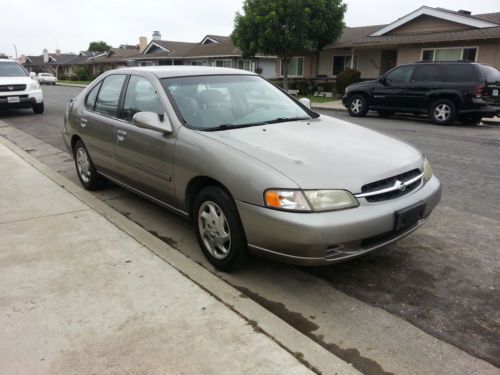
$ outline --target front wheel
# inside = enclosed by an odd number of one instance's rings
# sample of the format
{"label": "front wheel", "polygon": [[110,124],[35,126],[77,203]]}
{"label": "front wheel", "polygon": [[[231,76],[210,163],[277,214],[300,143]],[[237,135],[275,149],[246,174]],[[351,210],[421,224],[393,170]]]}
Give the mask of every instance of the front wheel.
{"label": "front wheel", "polygon": [[350,115],[354,117],[361,117],[365,116],[368,111],[368,105],[366,97],[362,95],[353,95],[349,98],[348,102],[348,106],[347,108]]}
{"label": "front wheel", "polygon": [[451,100],[447,99],[438,99],[432,103],[429,109],[429,116],[432,122],[439,125],[451,125],[455,121],[457,116],[457,112],[455,104]]}
{"label": "front wheel", "polygon": [[44,110],[44,104],[43,102],[41,103],[37,103],[32,107],[35,114],[43,114]]}
{"label": "front wheel", "polygon": [[195,230],[198,242],[204,254],[211,264],[216,268],[223,271],[232,271],[243,267],[248,260],[248,253],[247,244],[242,224],[234,201],[227,191],[217,186],[208,186],[199,193],[194,202],[192,214],[193,223]]}

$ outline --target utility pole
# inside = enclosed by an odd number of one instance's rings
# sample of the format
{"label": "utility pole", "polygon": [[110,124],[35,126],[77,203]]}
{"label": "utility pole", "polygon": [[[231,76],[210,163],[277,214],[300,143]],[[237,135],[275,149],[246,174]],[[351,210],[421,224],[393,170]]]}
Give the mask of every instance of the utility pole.
{"label": "utility pole", "polygon": [[15,50],[15,55],[17,61],[18,57],[17,47],[14,43],[13,46]]}

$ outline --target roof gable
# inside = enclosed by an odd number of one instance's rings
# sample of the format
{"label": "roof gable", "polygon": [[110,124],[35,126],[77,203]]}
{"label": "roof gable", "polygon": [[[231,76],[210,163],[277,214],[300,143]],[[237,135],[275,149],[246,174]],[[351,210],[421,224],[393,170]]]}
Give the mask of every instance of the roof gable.
{"label": "roof gable", "polygon": [[453,23],[479,29],[499,26],[500,25],[487,21],[450,11],[423,6],[422,7],[407,15],[379,29],[369,36],[380,36],[385,35],[394,30],[422,16],[428,16],[432,18],[436,18]]}
{"label": "roof gable", "polygon": [[160,44],[153,41],[152,40],[145,50],[144,50],[143,54],[153,53],[162,52],[170,52],[170,51],[167,47],[160,45]]}

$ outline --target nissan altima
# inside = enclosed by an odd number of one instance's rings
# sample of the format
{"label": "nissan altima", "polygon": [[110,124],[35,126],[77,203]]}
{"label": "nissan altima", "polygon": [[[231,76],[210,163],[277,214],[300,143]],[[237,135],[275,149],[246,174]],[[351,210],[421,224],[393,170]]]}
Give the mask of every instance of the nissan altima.
{"label": "nissan altima", "polygon": [[161,66],[117,69],[104,73],[67,105],[63,135],[68,149],[74,156],[78,177],[85,188],[91,190],[102,188],[110,180],[191,220],[202,252],[216,268],[227,271],[241,267],[252,254],[301,265],[326,265],[364,255],[407,235],[423,225],[441,199],[441,186],[425,156],[413,147],[401,141],[356,125],[319,114],[311,110],[308,100],[297,100],[258,75],[241,70],[213,67],[181,66]]}

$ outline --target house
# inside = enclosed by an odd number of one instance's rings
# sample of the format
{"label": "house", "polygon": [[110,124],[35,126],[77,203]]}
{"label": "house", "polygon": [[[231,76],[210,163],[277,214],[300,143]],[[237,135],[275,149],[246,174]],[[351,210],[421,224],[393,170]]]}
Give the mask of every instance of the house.
{"label": "house", "polygon": [[135,56],[130,59],[134,65],[142,66],[151,65],[195,65],[208,66],[229,67],[247,70],[254,72],[259,71],[265,78],[274,78],[277,76],[276,57],[259,54],[250,59],[243,59],[241,51],[232,42],[230,36],[206,35],[201,41],[196,43],[162,40],[160,32],[154,31],[152,41],[147,45],[139,56]]}
{"label": "house", "polygon": [[58,50],[54,53],[49,53],[45,48],[42,55],[36,56],[21,56],[20,61],[28,70],[36,73],[45,72],[49,72],[58,77],[62,75],[69,76],[74,74],[76,68],[83,64],[90,58],[97,56],[99,53],[87,51],[83,51],[77,54],[73,53],[66,54],[62,53]]}
{"label": "house", "polygon": [[361,72],[361,79],[374,79],[396,65],[421,61],[466,60],[493,65],[500,70],[500,12],[474,15],[464,10],[455,11],[424,6],[386,25],[381,25],[345,28],[340,38],[334,43],[325,47],[319,54],[319,60],[317,53],[294,58],[288,67],[292,77],[313,78],[321,77],[333,78],[347,67],[356,69]]}

